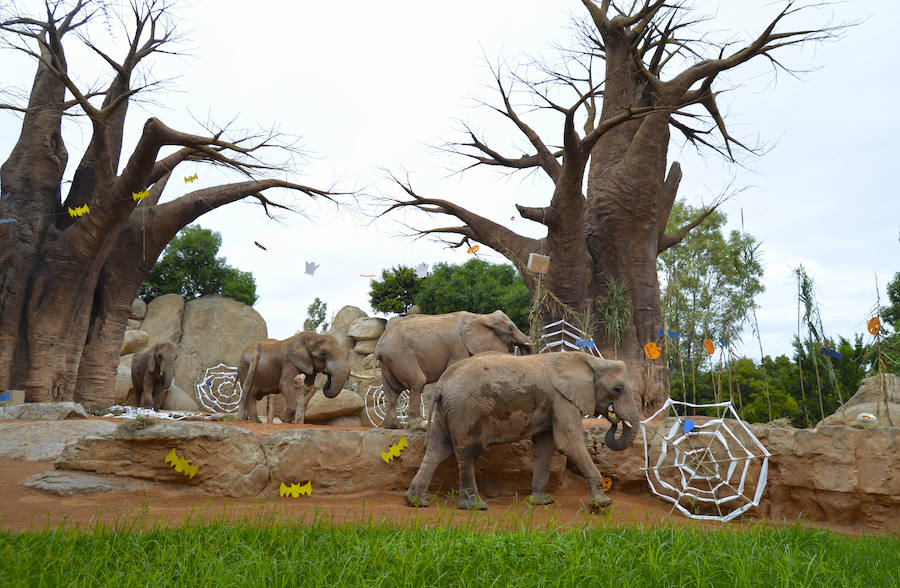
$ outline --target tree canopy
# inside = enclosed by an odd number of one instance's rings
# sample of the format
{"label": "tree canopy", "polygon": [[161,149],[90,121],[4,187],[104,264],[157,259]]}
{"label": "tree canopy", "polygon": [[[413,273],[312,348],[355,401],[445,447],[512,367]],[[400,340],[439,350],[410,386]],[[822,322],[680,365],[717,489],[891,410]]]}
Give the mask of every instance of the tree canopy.
{"label": "tree canopy", "polygon": [[206,295],[222,295],[253,306],[257,299],[255,281],[251,273],[234,268],[227,264],[225,257],[216,257],[223,240],[220,233],[194,225],[183,228],[166,247],[162,256],[153,267],[138,294],[147,302],[158,296],[172,293],[179,294],[187,300]]}
{"label": "tree canopy", "polygon": [[418,278],[414,269],[404,266],[398,266],[388,270],[382,270],[381,280],[371,280],[370,289],[370,303],[374,311],[384,313],[396,313],[404,316],[414,304],[420,288],[420,278]]}
{"label": "tree canopy", "polygon": [[303,326],[303,331],[326,332],[329,326],[326,320],[327,304],[316,297],[307,310],[307,317],[304,321]]}

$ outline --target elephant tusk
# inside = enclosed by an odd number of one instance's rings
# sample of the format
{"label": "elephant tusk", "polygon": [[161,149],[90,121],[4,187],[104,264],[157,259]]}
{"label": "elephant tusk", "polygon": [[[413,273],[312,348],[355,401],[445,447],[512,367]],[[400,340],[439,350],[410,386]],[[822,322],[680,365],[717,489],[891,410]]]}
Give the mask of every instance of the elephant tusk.
{"label": "elephant tusk", "polygon": [[630,422],[627,420],[622,419],[621,422],[626,426],[629,428],[633,428]]}

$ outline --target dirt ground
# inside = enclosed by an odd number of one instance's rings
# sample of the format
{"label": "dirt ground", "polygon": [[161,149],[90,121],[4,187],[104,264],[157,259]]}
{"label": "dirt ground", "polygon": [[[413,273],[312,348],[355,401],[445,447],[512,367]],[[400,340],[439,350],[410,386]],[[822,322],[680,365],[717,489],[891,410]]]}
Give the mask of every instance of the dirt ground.
{"label": "dirt ground", "polygon": [[[471,513],[455,509],[455,498],[440,495],[430,509],[413,509],[406,506],[401,491],[372,491],[354,494],[302,496],[298,498],[256,498],[238,499],[216,496],[203,496],[193,489],[180,487],[163,487],[156,493],[134,492],[83,493],[66,497],[23,487],[23,480],[33,474],[53,469],[53,463],[0,459],[0,528],[12,531],[37,530],[71,524],[88,529],[98,524],[124,529],[134,524],[178,526],[189,519],[241,521],[250,520],[310,521],[317,517],[338,522],[386,521],[398,525],[422,523],[459,525],[483,531],[517,528],[543,529],[587,525],[628,525],[655,526],[668,523],[704,529],[728,528],[745,529],[760,523],[751,519],[726,523],[690,520],[672,509],[671,505],[653,496],[621,493],[614,488],[608,493],[614,504],[599,515],[586,512],[582,505],[588,499],[587,486],[572,475],[565,491],[553,493],[557,503],[544,507],[530,507],[523,502],[524,495],[486,498],[489,510]],[[273,424],[226,423],[248,429],[258,436],[263,437],[289,426]],[[866,531],[862,529],[831,527],[840,532],[854,534]]]}

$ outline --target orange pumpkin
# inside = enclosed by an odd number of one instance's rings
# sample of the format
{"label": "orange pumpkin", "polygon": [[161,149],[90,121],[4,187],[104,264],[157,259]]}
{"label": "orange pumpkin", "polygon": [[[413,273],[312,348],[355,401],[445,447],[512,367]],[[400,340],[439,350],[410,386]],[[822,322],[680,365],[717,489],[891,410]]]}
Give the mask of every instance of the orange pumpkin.
{"label": "orange pumpkin", "polygon": [[869,320],[867,324],[867,329],[869,333],[873,335],[877,335],[881,328],[880,318],[876,316]]}
{"label": "orange pumpkin", "polygon": [[644,349],[645,353],[648,358],[652,360],[660,358],[660,350],[655,342],[652,342],[645,344]]}
{"label": "orange pumpkin", "polygon": [[708,338],[704,340],[704,347],[708,354],[713,355],[715,352],[715,346],[711,339]]}

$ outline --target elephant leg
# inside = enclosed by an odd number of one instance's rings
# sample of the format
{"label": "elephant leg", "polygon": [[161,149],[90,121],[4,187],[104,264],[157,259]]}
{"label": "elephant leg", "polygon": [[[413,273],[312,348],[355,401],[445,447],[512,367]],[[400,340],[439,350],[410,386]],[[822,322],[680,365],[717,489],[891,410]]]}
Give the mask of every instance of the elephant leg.
{"label": "elephant leg", "polygon": [[140,407],[147,409],[153,408],[153,397],[155,385],[153,374],[149,371],[144,374],[142,386],[140,393]]}
{"label": "elephant leg", "polygon": [[408,505],[412,507],[430,507],[427,498],[427,490],[435,471],[440,464],[453,454],[453,448],[445,431],[436,431],[429,429],[426,445],[426,452],[417,472],[404,496]]}
{"label": "elephant leg", "polygon": [[[299,388],[294,380],[299,373],[291,364],[287,364],[283,367],[279,383],[279,391],[283,395],[285,402],[285,408],[280,417],[283,423],[291,423],[295,422],[297,411],[297,403]],[[274,407],[274,397],[271,401]]]}
{"label": "elephant leg", "polygon": [[309,398],[304,391],[305,386],[304,385],[305,376],[302,374],[298,374],[293,379],[291,384],[296,398],[296,404],[293,422],[295,424],[304,424],[306,408]]}
{"label": "elephant leg", "polygon": [[425,420],[422,414],[422,393],[427,380],[424,373],[419,370],[414,379],[409,384],[408,392],[409,394],[409,400],[407,408],[407,419],[406,428],[410,431],[425,431]]}
{"label": "elephant leg", "polygon": [[383,387],[384,413],[384,419],[381,426],[385,429],[397,429],[401,428],[396,412],[397,402],[400,390],[396,389],[397,384],[392,385],[385,377]]}
{"label": "elephant leg", "polygon": [[598,511],[609,506],[612,502],[605,494],[602,489],[602,476],[592,459],[584,442],[583,431],[579,428],[569,428],[564,425],[557,426],[555,419],[553,435],[557,448],[568,456],[583,475],[589,487],[590,497],[589,509],[594,512]]}
{"label": "elephant leg", "polygon": [[535,464],[533,472],[532,485],[532,492],[527,503],[534,505],[545,505],[554,502],[553,498],[546,493],[546,488],[549,478],[549,472],[552,459],[556,449],[553,438],[552,431],[547,431],[538,434],[532,437],[535,449]]}
{"label": "elephant leg", "polygon": [[483,447],[475,445],[456,451],[457,458],[459,469],[460,487],[459,508],[466,510],[487,510],[487,505],[481,498],[478,493],[475,475],[475,467],[477,459]]}
{"label": "elephant leg", "polygon": [[166,399],[170,389],[171,388],[164,383],[160,383],[159,386],[162,389],[154,393],[154,410],[159,411],[162,407]]}

